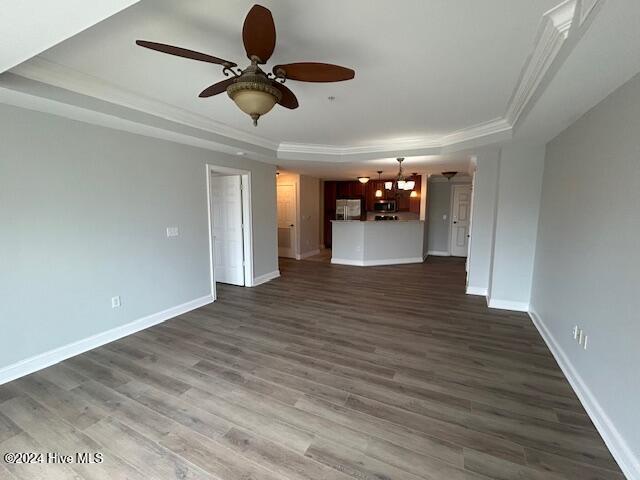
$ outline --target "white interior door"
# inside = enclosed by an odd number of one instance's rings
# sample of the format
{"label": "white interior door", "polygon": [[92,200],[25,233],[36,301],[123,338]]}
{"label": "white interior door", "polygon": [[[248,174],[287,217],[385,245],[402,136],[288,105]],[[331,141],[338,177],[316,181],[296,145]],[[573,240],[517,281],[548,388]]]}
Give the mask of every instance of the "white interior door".
{"label": "white interior door", "polygon": [[472,190],[470,185],[454,185],[453,190],[451,224],[450,247],[450,252],[452,256],[466,257],[468,254],[468,248],[471,205],[471,194]]}
{"label": "white interior door", "polygon": [[242,222],[242,187],[240,175],[219,176],[214,174],[211,179],[211,199],[214,271],[215,281],[225,283],[244,286],[244,252]]}
{"label": "white interior door", "polygon": [[277,187],[278,240],[278,255],[283,257],[296,258],[296,194],[295,185],[279,184]]}

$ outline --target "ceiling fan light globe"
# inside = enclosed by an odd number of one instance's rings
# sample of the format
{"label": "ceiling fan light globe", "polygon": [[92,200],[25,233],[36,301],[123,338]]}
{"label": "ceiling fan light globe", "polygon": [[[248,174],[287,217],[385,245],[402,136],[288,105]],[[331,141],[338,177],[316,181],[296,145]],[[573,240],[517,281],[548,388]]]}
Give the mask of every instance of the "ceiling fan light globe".
{"label": "ceiling fan light globe", "polygon": [[269,93],[267,92],[255,90],[241,90],[234,93],[232,97],[231,97],[240,110],[249,115],[263,115],[269,112],[274,107],[277,102],[277,98]]}

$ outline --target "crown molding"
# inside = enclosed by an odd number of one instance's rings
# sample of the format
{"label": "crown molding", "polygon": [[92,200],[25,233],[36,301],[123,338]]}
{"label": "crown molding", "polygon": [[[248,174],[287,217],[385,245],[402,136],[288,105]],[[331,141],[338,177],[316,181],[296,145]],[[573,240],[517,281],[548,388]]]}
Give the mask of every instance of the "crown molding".
{"label": "crown molding", "polygon": [[[227,143],[226,148],[247,150],[271,162],[280,159],[339,162],[378,159],[383,157],[433,155],[449,153],[510,140],[513,136],[519,120],[527,114],[566,57],[572,43],[576,43],[591,23],[589,18],[594,16],[603,0],[566,0],[543,15],[531,53],[525,62],[517,84],[506,108],[504,116],[441,136],[392,140],[362,145],[343,146],[278,142],[236,129],[211,119],[136,93],[40,57],[35,57],[11,70],[12,74],[86,97],[166,120],[164,127],[153,126],[153,136],[189,144],[206,142],[207,148],[215,149]],[[112,115],[107,121],[111,127],[140,133],[148,130],[148,125],[134,126],[136,122],[145,123],[135,118],[122,118],[119,125],[117,116]],[[181,126],[197,129],[198,133],[187,133],[179,130]],[[88,111],[73,114],[91,122]],[[40,102],[39,108],[44,111],[52,103]],[[70,111],[55,105],[57,113]],[[105,123],[105,118],[93,119],[93,123]]]}
{"label": "crown molding", "polygon": [[12,73],[25,78],[57,87],[145,113],[167,120],[202,130],[237,141],[276,151],[279,144],[254,134],[247,133],[211,119],[131,91],[97,78],[37,56],[11,70]]}
{"label": "crown molding", "polygon": [[524,66],[517,86],[510,100],[505,116],[505,120],[514,127],[540,92],[545,80],[554,74],[558,66],[553,70],[555,60],[563,60],[560,54],[570,36],[577,34],[579,29],[584,26],[586,21],[591,14],[595,12],[595,7],[602,0],[566,0],[544,14],[536,36],[533,49]]}

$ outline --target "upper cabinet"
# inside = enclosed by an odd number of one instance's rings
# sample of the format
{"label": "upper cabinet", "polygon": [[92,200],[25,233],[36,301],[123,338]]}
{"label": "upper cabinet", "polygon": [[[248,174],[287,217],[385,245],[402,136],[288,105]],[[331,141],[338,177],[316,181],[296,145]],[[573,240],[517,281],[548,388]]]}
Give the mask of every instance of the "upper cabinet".
{"label": "upper cabinet", "polygon": [[[396,192],[385,190],[384,183],[390,180],[382,180],[372,179],[367,184],[363,184],[356,180],[352,181],[325,181],[325,206],[334,205],[331,210],[335,209],[335,202],[336,198],[355,197],[364,198],[366,210],[370,212],[374,210],[374,205],[376,200],[385,199],[396,199],[399,212],[409,212],[420,213],[421,176],[416,176],[415,180],[416,182],[415,189],[417,196],[412,198],[409,191],[404,191]],[[379,198],[375,196],[375,192],[379,189],[383,192],[383,196]]]}

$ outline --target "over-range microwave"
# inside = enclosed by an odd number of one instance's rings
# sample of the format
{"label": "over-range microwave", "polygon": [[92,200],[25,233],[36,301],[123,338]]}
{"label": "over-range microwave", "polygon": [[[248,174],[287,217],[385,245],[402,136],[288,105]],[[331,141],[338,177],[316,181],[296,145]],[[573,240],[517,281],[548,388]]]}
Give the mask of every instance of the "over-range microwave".
{"label": "over-range microwave", "polygon": [[397,212],[396,200],[377,200],[374,205],[374,212]]}

